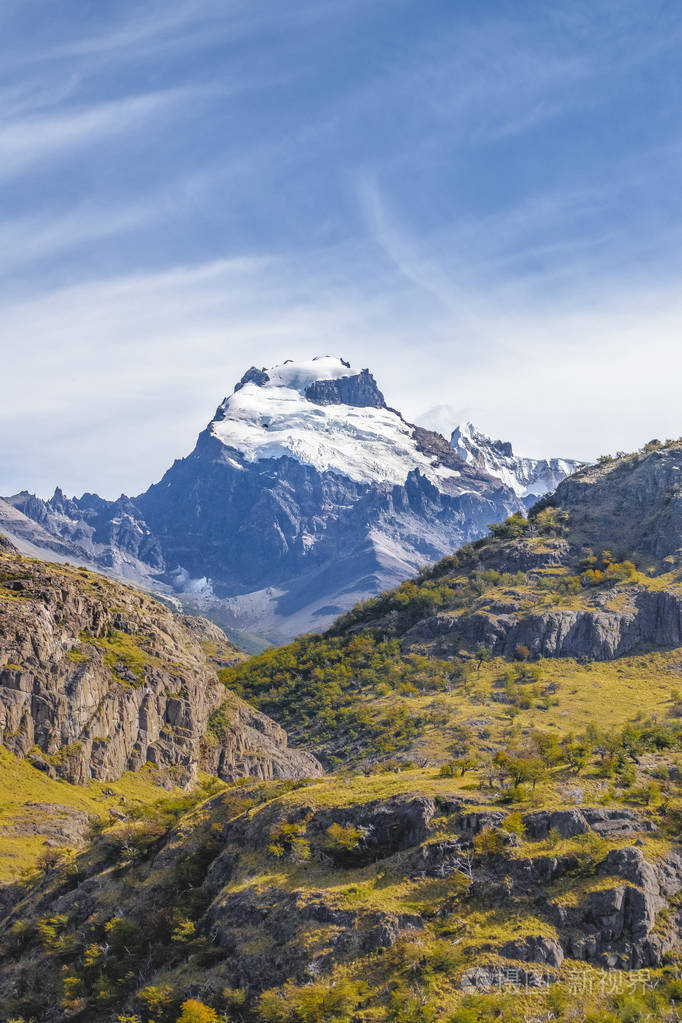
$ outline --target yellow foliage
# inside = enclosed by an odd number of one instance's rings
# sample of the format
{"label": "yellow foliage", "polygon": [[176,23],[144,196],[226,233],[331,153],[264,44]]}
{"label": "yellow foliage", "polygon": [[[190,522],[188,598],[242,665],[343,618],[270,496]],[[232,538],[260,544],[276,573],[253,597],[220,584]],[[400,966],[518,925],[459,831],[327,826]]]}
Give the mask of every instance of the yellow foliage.
{"label": "yellow foliage", "polygon": [[219,1023],[219,1018],[217,1012],[198,1000],[190,999],[181,1004],[181,1013],[176,1023]]}

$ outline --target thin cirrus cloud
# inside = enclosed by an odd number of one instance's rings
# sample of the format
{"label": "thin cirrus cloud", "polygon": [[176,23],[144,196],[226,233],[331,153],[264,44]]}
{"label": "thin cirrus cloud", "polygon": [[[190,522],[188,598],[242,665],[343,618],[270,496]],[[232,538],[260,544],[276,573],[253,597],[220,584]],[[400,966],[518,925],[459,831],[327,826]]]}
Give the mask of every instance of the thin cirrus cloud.
{"label": "thin cirrus cloud", "polygon": [[81,146],[92,146],[102,139],[111,139],[119,133],[134,129],[155,116],[186,101],[196,94],[194,90],[180,89],[169,89],[144,95],[136,95],[94,105],[60,114],[29,116],[19,120],[5,122],[0,135],[0,176],[6,177],[16,174],[33,163],[61,155],[72,156]]}
{"label": "thin cirrus cloud", "polygon": [[0,492],[97,489],[109,496],[142,490],[182,453],[247,366],[334,351],[373,369],[390,401],[413,420],[431,406],[451,406],[531,454],[590,456],[680,432],[674,383],[680,370],[682,236],[679,173],[682,94],[675,52],[682,21],[664,0],[599,1],[563,5],[394,0],[297,0],[279,5],[262,0],[195,0],[91,5],[87,18],[76,0],[46,8],[35,0],[7,0],[0,10],[0,31],[10,50],[0,72],[0,288],[2,357],[15,383],[0,410]]}

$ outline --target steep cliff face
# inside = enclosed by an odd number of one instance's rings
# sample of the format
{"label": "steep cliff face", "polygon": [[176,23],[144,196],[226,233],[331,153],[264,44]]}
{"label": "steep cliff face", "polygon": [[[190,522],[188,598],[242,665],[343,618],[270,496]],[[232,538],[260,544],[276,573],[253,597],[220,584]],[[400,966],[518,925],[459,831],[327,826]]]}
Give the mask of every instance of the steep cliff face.
{"label": "steep cliff face", "polygon": [[223,727],[219,736],[210,729],[211,714],[225,702],[226,694],[216,675],[216,667],[232,664],[240,657],[219,629],[208,621],[179,617],[152,598],[85,571],[33,561],[6,550],[0,554],[0,742],[15,753],[30,757],[39,768],[76,783],[114,779],[149,762],[158,768],[160,781],[186,786],[193,782],[202,763],[224,779],[253,775],[260,778],[305,776],[321,770],[312,757],[287,749],[286,734],[279,727],[232,695],[221,713]]}
{"label": "steep cliff face", "polygon": [[483,645],[495,655],[512,658],[518,648],[525,648],[534,657],[564,657],[610,660],[647,647],[678,647],[682,645],[682,601],[677,594],[663,592],[651,593],[644,590],[626,595],[618,608],[608,606],[614,596],[595,595],[589,608],[554,608],[519,614],[508,602],[497,604],[494,600],[474,614],[457,616],[436,615],[417,625],[407,633],[407,641],[435,641],[434,649],[442,653],[461,646],[473,649]]}

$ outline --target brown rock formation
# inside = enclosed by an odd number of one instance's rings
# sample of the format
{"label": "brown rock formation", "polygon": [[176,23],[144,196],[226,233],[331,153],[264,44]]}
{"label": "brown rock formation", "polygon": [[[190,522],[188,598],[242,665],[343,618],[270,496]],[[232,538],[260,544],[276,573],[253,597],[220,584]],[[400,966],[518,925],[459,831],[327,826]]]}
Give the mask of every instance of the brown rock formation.
{"label": "brown rock formation", "polygon": [[[318,762],[307,754],[288,750],[286,733],[263,714],[258,713],[218,683],[215,666],[234,662],[240,656],[217,627],[205,620],[181,617],[147,595],[84,570],[26,559],[5,548],[0,550],[0,742],[19,755],[39,752],[46,767],[69,781],[112,780],[149,762],[158,765],[160,780],[185,786],[193,783],[200,765],[229,781],[241,776],[298,778],[322,772]],[[219,735],[209,725],[211,716],[222,704]]]}

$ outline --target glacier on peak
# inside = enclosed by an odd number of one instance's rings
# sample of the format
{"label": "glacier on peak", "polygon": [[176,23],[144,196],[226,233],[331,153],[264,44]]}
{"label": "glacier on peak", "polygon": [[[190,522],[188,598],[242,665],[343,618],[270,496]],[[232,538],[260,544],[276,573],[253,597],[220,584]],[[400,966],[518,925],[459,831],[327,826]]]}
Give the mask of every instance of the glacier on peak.
{"label": "glacier on peak", "polygon": [[438,457],[423,450],[416,436],[415,428],[385,404],[384,399],[369,371],[355,369],[342,359],[325,356],[310,361],[285,363],[270,369],[253,368],[246,373],[233,393],[221,405],[208,430],[213,436],[247,463],[289,457],[323,472],[329,471],[366,484],[381,483],[403,485],[411,471],[418,470],[441,490],[444,480],[454,480],[459,474],[457,470],[439,463]]}
{"label": "glacier on peak", "polygon": [[396,585],[420,567],[485,534],[489,524],[528,507],[534,498],[553,487],[578,464],[564,460],[518,459],[509,444],[493,440],[466,422],[449,439],[452,424],[467,417],[454,411],[439,429],[432,423],[412,424],[388,406],[371,373],[337,358],[325,357],[266,368],[251,367],[220,406],[188,456],[174,461],[162,478],[136,497],[107,501],[91,493],[69,500],[58,488],[49,502],[24,492],[0,501],[0,526],[27,554],[72,561],[136,582],[191,611],[208,615],[224,627],[257,632],[278,643],[303,631],[320,630],[359,600]]}

